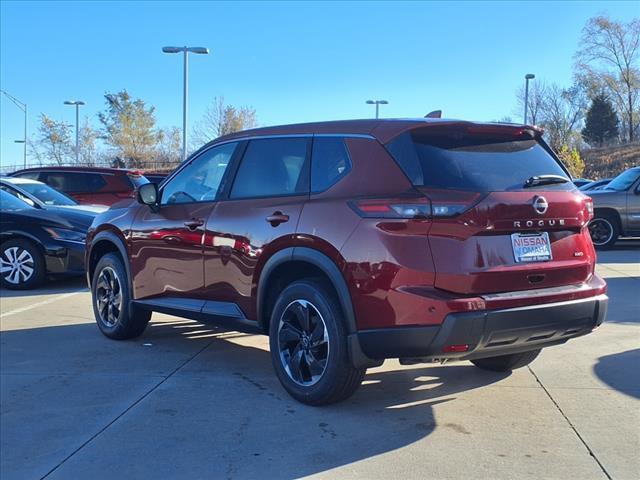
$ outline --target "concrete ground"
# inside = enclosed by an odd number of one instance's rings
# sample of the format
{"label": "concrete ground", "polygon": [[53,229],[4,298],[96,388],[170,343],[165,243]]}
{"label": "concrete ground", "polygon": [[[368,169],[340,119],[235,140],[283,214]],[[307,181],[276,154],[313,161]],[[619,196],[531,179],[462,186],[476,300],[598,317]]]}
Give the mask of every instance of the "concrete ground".
{"label": "concrete ground", "polygon": [[361,389],[351,400],[326,408],[305,407],[287,396],[272,373],[266,338],[218,329],[158,313],[141,339],[117,343],[104,338],[94,325],[89,294],[82,281],[56,282],[41,290],[25,293],[0,291],[0,388],[0,475],[1,479],[224,478],[289,478],[311,476],[319,478],[488,479],[552,478],[563,479],[640,479],[640,242],[625,242],[617,250],[601,253],[598,270],[608,280],[611,303],[607,322],[593,334],[544,351],[532,365],[508,375],[480,371],[468,363],[403,367],[393,360],[369,372]]}

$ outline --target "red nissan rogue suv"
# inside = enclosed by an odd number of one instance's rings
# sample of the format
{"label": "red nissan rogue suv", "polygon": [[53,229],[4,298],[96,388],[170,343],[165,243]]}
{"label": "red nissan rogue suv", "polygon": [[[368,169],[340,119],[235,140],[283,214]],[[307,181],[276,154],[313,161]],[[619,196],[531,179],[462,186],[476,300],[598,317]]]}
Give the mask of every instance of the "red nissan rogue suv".
{"label": "red nissan rogue suv", "polygon": [[237,329],[268,333],[273,367],[284,388],[299,401],[317,406],[346,399],[358,388],[368,367],[378,366],[387,358],[399,358],[402,363],[469,360],[482,369],[507,371],[527,365],[545,348],[588,333],[602,323],[607,307],[606,284],[594,271],[596,257],[587,226],[592,216],[592,201],[575,188],[568,172],[541,137],[541,131],[530,126],[427,119],[413,120],[357,120],[270,127],[236,133],[216,139],[192,155],[158,187],[152,183],[140,186],[136,205],[112,209],[98,216],[87,236],[87,268],[97,325],[108,338],[127,339],[142,335],[153,311],[205,321],[222,322]]}

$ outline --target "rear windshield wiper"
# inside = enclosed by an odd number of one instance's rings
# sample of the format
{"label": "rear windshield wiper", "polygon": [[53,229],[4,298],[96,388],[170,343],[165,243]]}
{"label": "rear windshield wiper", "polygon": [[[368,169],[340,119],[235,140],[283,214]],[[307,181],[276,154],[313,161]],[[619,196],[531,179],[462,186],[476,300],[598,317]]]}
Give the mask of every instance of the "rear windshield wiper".
{"label": "rear windshield wiper", "polygon": [[557,184],[566,183],[570,181],[568,178],[562,176],[556,175],[540,175],[538,176],[532,176],[526,180],[523,186],[524,188],[528,188],[541,185]]}

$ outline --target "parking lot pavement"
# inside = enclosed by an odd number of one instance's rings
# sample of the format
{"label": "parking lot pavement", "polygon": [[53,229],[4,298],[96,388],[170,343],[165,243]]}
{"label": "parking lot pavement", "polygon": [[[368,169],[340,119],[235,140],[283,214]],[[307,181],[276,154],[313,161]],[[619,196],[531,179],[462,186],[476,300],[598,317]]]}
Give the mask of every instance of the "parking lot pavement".
{"label": "parking lot pavement", "polygon": [[593,334],[544,351],[532,365],[507,375],[480,371],[468,363],[403,367],[393,360],[367,374],[364,385],[352,399],[332,407],[314,408],[295,403],[280,387],[270,365],[266,338],[228,331],[156,313],[142,338],[121,343],[105,339],[94,326],[89,294],[82,280],[60,282],[30,294],[1,291],[0,320],[0,476],[3,480],[33,478],[289,478],[307,476],[322,478],[488,478],[640,479],[640,247],[632,241],[600,255],[599,272],[608,279],[611,302],[608,321]]}

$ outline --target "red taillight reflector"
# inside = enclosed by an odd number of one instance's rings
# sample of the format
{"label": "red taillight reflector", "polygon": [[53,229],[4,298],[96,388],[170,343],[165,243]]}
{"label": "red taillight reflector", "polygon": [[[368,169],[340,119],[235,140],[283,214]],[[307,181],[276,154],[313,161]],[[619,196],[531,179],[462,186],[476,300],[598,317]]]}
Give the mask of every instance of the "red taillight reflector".
{"label": "red taillight reflector", "polygon": [[352,209],[362,217],[369,218],[415,219],[424,219],[431,216],[431,206],[429,200],[423,197],[417,197],[415,198],[393,199],[365,199],[348,202]]}
{"label": "red taillight reflector", "polygon": [[371,205],[362,204],[357,207],[363,212],[368,213],[386,212],[390,212],[391,208],[387,205]]}
{"label": "red taillight reflector", "polygon": [[469,345],[467,344],[462,344],[460,345],[449,345],[445,347],[444,346],[443,352],[447,353],[460,352],[465,352],[469,350]]}

